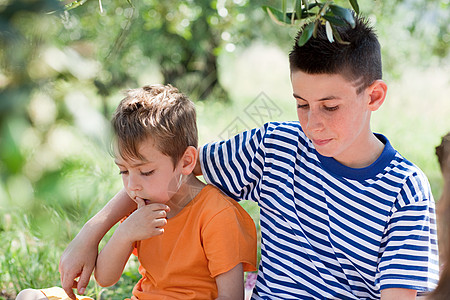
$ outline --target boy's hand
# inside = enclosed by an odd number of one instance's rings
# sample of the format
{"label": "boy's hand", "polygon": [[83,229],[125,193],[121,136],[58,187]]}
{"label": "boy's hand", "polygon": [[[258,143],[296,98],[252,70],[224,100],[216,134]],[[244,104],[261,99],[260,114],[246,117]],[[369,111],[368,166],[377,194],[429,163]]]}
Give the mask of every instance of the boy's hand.
{"label": "boy's hand", "polygon": [[163,227],[167,224],[167,213],[170,209],[166,204],[155,203],[146,205],[144,199],[137,198],[136,201],[138,205],[138,209],[134,212],[116,229],[121,231],[121,235],[132,243],[136,241],[148,239],[154,236],[161,235],[164,231]]}
{"label": "boy's hand", "polygon": [[[77,299],[72,288],[77,288],[79,294],[83,294],[88,284],[95,265],[95,263],[97,256],[97,247],[94,246],[90,247],[81,241],[74,239],[65,250],[60,259],[59,269],[62,287],[71,299]],[[74,280],[79,277],[78,281]]]}

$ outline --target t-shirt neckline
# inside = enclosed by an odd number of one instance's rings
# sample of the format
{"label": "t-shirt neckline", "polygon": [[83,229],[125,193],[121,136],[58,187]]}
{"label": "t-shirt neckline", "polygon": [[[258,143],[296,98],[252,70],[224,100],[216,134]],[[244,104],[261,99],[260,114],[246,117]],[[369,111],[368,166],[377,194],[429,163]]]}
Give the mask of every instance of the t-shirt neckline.
{"label": "t-shirt neckline", "polygon": [[332,157],[327,157],[320,154],[314,149],[314,151],[322,165],[324,169],[336,175],[351,179],[359,180],[363,180],[375,177],[378,174],[382,172],[388,166],[395,155],[396,151],[392,146],[389,141],[385,136],[381,134],[375,133],[375,136],[385,145],[383,150],[381,154],[374,163],[368,166],[363,168],[352,168],[344,165],[340,163]]}

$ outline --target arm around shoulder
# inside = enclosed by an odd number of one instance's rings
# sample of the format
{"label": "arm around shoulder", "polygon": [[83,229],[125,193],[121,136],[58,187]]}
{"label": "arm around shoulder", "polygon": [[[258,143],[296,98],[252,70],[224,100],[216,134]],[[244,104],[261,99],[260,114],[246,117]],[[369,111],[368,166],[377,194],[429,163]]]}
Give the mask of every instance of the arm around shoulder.
{"label": "arm around shoulder", "polygon": [[[104,208],[100,211],[86,223],[78,234],[68,246],[63,253],[60,260],[59,269],[61,276],[61,285],[68,295],[73,299],[75,298],[72,288],[77,285],[78,292],[82,295],[88,283],[94,267],[98,252],[98,244],[108,230],[122,218],[127,215],[136,208],[135,204],[128,196],[125,190],[121,190],[106,204]],[[79,277],[78,284],[75,280],[78,276]]]}

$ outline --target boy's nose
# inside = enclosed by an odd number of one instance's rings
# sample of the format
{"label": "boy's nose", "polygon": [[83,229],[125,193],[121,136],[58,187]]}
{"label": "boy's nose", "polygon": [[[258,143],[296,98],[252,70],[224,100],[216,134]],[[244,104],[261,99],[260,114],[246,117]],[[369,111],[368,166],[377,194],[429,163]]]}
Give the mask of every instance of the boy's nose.
{"label": "boy's nose", "polygon": [[139,181],[138,178],[135,177],[138,177],[130,174],[128,178],[128,180],[127,185],[129,190],[134,191],[138,191],[142,189],[142,186]]}
{"label": "boy's nose", "polygon": [[321,116],[320,117],[320,113],[313,110],[310,110],[308,114],[307,126],[306,130],[309,132],[319,131],[323,129],[324,125],[323,124],[323,120]]}

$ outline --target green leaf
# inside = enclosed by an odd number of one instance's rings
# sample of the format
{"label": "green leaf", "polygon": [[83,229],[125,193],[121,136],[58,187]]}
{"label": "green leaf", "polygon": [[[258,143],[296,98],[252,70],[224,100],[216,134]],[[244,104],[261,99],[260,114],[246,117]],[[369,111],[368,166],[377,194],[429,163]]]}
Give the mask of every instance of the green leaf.
{"label": "green leaf", "polygon": [[334,37],[338,43],[348,45],[350,44],[350,42],[342,40],[342,39],[339,33],[335,28],[336,27],[332,26],[331,27],[333,34]]}
{"label": "green leaf", "polygon": [[327,13],[327,14],[323,16],[323,18],[331,23],[331,25],[344,26],[348,25],[347,24],[345,21],[340,18],[337,17],[331,14]]}
{"label": "green leaf", "polygon": [[78,7],[82,5],[86,2],[88,1],[86,0],[77,0],[72,2],[71,2],[65,5],[65,9],[68,10],[70,10]]}
{"label": "green leaf", "polygon": [[342,18],[353,28],[357,25],[356,24],[353,16],[350,10],[336,5],[331,4],[329,7],[330,7],[332,13],[336,16],[338,16]]}
{"label": "green leaf", "polygon": [[300,10],[297,11],[297,13],[300,13],[300,19],[305,19],[312,16],[316,16],[316,13],[310,12],[310,10],[319,5],[317,4],[319,3],[312,3],[314,4],[309,4],[309,5],[308,9],[304,8]]}
{"label": "green leaf", "polygon": [[349,2],[350,2],[353,9],[356,13],[357,14],[359,14],[359,6],[357,0],[349,0]]}
{"label": "green leaf", "polygon": [[291,20],[291,23],[289,24],[293,24],[295,20],[303,20],[307,19],[311,17],[315,17],[317,15],[314,13],[310,13],[312,12],[304,13],[302,10],[301,14],[299,14],[296,12],[294,13],[290,12],[286,13],[287,18],[290,20]]}
{"label": "green leaf", "polygon": [[268,6],[262,6],[262,8],[269,16],[274,22],[281,25],[286,24],[291,24],[289,19],[286,14],[272,7]]}
{"label": "green leaf", "polygon": [[311,22],[305,26],[303,31],[302,34],[298,40],[298,44],[300,47],[306,44],[306,42],[310,39],[312,35],[314,30],[315,22]]}
{"label": "green leaf", "polygon": [[304,3],[300,0],[301,1],[296,0],[295,3],[295,4],[294,8],[296,13],[299,14],[300,14],[300,13],[302,10],[302,3]]}

